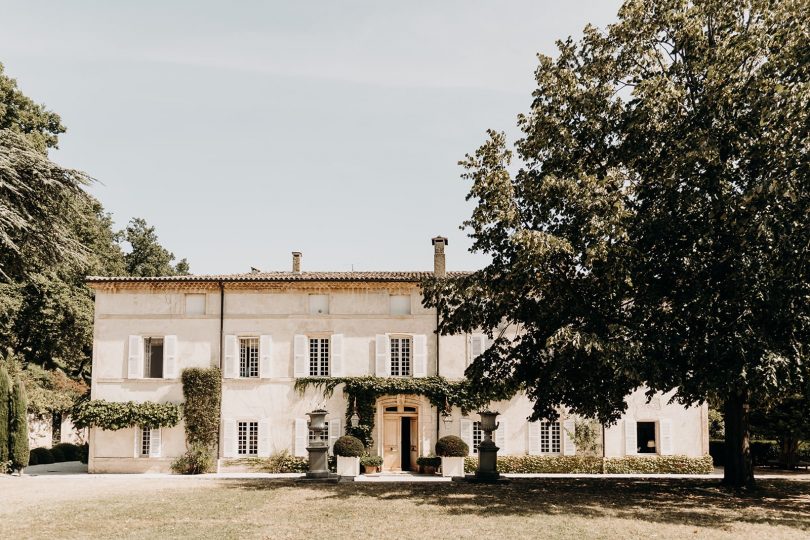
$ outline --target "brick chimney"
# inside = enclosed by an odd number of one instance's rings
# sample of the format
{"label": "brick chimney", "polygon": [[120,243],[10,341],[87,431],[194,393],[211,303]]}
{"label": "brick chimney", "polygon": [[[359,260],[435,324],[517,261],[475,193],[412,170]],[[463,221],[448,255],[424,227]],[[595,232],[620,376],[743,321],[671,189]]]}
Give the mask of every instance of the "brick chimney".
{"label": "brick chimney", "polygon": [[446,276],[445,246],[449,244],[447,238],[440,236],[438,236],[432,239],[432,243],[434,247],[434,276],[441,278],[447,277]]}
{"label": "brick chimney", "polygon": [[292,272],[297,273],[301,273],[301,263],[302,253],[295,251],[291,253],[293,257],[292,266]]}

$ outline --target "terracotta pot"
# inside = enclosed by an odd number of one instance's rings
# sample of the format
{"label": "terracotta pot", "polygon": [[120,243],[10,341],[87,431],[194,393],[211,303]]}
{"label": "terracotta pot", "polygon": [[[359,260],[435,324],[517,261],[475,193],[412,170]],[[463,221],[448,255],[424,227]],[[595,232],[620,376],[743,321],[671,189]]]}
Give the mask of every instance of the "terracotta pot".
{"label": "terracotta pot", "polygon": [[373,474],[377,473],[378,468],[379,467],[366,465],[365,467],[364,465],[365,473],[368,474]]}

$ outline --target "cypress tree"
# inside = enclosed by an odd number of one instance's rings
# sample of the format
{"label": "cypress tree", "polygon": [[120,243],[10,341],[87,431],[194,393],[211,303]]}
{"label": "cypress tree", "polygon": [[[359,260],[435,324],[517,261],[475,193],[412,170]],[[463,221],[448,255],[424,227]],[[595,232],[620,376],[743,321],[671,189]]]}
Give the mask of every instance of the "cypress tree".
{"label": "cypress tree", "polygon": [[12,469],[21,471],[28,465],[29,459],[28,423],[27,418],[27,398],[23,381],[18,375],[14,381],[11,403],[10,448],[10,459],[12,462]]}
{"label": "cypress tree", "polygon": [[9,452],[10,442],[9,438],[10,418],[10,395],[11,386],[8,373],[4,365],[0,363],[0,465],[9,461]]}

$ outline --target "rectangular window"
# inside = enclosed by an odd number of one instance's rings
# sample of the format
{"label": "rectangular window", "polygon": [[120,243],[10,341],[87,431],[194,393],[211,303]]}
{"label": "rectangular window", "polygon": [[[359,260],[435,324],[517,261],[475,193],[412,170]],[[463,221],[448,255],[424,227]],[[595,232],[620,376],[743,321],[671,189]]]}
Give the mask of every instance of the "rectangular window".
{"label": "rectangular window", "polygon": [[392,337],[390,340],[391,347],[390,354],[390,376],[411,376],[411,363],[412,341],[411,337]]}
{"label": "rectangular window", "polygon": [[190,293],[185,295],[185,315],[204,315],[206,307],[206,295],[204,294]]}
{"label": "rectangular window", "polygon": [[472,453],[477,455],[480,444],[482,440],[483,433],[481,429],[481,423],[478,421],[474,421],[472,428]]}
{"label": "rectangular window", "polygon": [[151,432],[151,428],[145,427],[141,427],[140,455],[143,457],[149,457],[151,450],[151,439],[152,441]]}
{"label": "rectangular window", "polygon": [[163,338],[153,337],[144,338],[144,378],[163,378]]}
{"label": "rectangular window", "polygon": [[320,315],[329,313],[329,295],[311,294],[309,297],[309,313],[313,315]]}
{"label": "rectangular window", "polygon": [[329,376],[329,338],[309,338],[309,376]]}
{"label": "rectangular window", "polygon": [[238,455],[256,455],[258,452],[258,422],[238,422],[238,430],[237,451]]}
{"label": "rectangular window", "polygon": [[390,295],[390,315],[409,315],[411,312],[411,297],[408,295]]}
{"label": "rectangular window", "polygon": [[320,442],[328,442],[329,423],[327,420],[325,423],[325,428],[319,437],[317,433],[313,430],[309,428],[308,435],[308,440],[309,444]]}
{"label": "rectangular window", "polygon": [[655,422],[637,422],[637,453],[649,453],[653,454],[657,452],[656,429]]}
{"label": "rectangular window", "polygon": [[540,449],[541,453],[559,454],[561,450],[561,439],[560,422],[556,422],[540,421]]}
{"label": "rectangular window", "polygon": [[240,377],[247,378],[255,378],[259,376],[259,337],[247,337],[245,338],[240,338]]}

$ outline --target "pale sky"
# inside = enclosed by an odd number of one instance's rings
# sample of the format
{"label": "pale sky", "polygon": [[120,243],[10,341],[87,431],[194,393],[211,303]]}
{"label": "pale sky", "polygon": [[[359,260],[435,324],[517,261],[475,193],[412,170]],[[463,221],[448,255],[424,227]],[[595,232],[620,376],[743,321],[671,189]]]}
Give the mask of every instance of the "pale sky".
{"label": "pale sky", "polygon": [[458,227],[471,211],[457,162],[483,142],[488,127],[516,135],[516,114],[529,110],[537,52],[555,55],[554,40],[580,35],[587,22],[602,27],[615,20],[619,0],[449,1],[157,2],[1,0],[0,62],[28,96],[60,114],[68,129],[51,157],[61,164],[86,171],[101,182],[91,188],[121,227],[134,215],[156,226],[162,243],[179,257],[188,257],[193,273],[245,272],[252,266],[265,270],[290,270],[292,250],[303,251],[303,270],[432,270],[432,236],[448,236],[447,261],[449,269],[466,270],[482,267],[486,259],[468,252],[470,241]]}

